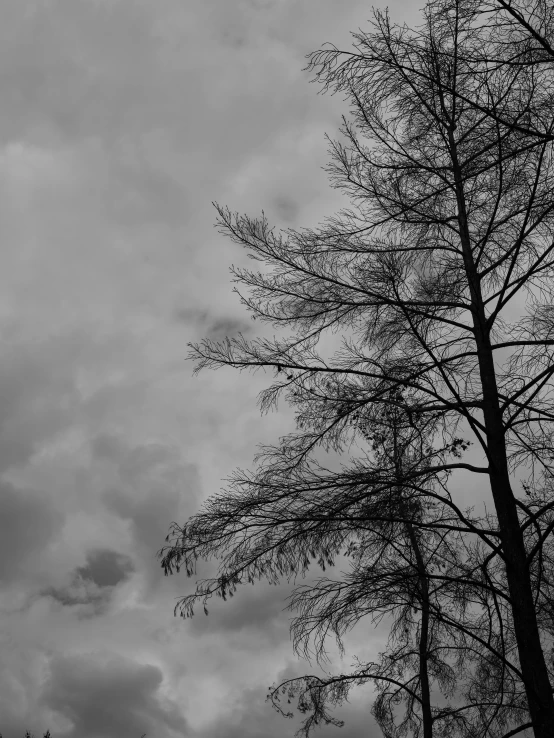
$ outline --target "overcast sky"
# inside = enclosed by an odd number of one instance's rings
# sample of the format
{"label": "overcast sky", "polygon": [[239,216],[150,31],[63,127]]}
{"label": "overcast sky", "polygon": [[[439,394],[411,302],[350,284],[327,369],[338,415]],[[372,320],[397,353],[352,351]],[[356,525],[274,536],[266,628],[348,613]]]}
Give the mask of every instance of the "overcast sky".
{"label": "overcast sky", "polygon": [[[334,135],[345,107],[340,99],[320,96],[303,70],[304,55],[328,40],[347,47],[348,32],[364,25],[371,8],[365,0],[0,0],[0,312],[2,349],[0,367],[0,730],[5,738],[22,738],[25,730],[51,730],[53,738],[227,738],[287,738],[295,727],[263,702],[269,683],[310,669],[292,654],[284,603],[287,590],[258,585],[188,622],[173,617],[174,599],[192,586],[183,575],[165,579],[155,557],[173,520],[183,522],[237,465],[248,466],[258,443],[273,440],[290,426],[287,412],[260,417],[254,401],[264,379],[222,371],[194,377],[186,357],[188,340],[243,332],[253,336],[255,327],[230,290],[228,266],[245,259],[240,250],[215,232],[212,199],[257,216],[262,208],[277,227],[314,225],[339,206],[321,167],[327,163],[325,132]],[[371,738],[380,734],[369,717],[369,692],[344,709],[345,729],[322,729],[322,738]],[[376,653],[381,635],[365,627],[358,652]],[[393,18],[410,19],[419,3],[391,3]]]}

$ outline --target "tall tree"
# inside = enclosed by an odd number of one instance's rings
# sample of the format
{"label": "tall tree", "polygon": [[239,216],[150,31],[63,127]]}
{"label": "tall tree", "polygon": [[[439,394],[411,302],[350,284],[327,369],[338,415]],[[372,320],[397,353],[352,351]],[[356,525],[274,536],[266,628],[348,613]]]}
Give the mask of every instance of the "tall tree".
{"label": "tall tree", "polygon": [[[485,552],[481,578],[473,577],[470,584],[484,592],[483,613],[491,610],[513,638],[513,653],[481,637],[481,647],[521,683],[536,738],[554,736],[554,707],[551,666],[545,650],[551,641],[543,551],[549,551],[554,496],[546,491],[540,504],[528,505],[521,478],[538,468],[548,475],[554,413],[551,400],[554,334],[554,216],[552,136],[528,134],[554,118],[554,105],[542,82],[548,83],[548,68],[523,54],[519,64],[496,64],[502,48],[497,14],[482,15],[486,4],[470,0],[435,1],[427,5],[422,25],[414,30],[393,24],[386,13],[376,13],[371,32],[355,34],[354,52],[327,48],[311,54],[309,67],[326,89],[346,93],[352,105],[351,121],[344,121],[341,141],[331,142],[333,183],[349,196],[353,205],[314,229],[276,233],[265,220],[236,215],[220,207],[220,226],[265,266],[261,271],[235,269],[235,277],[247,290],[242,302],[261,320],[292,330],[292,337],[248,341],[241,337],[192,347],[200,366],[275,369],[276,380],[262,395],[262,408],[271,407],[283,393],[297,412],[297,430],[263,451],[253,473],[237,472],[228,491],[210,500],[203,511],[182,527],[175,526],[162,556],[166,574],[183,564],[192,574],[197,557],[223,556],[221,573],[183,601],[183,613],[190,613],[195,600],[226,594],[242,582],[297,574],[308,567],[312,556],[324,566],[347,548],[358,530],[386,521],[412,528],[416,537],[430,530],[474,540]],[[399,474],[381,461],[363,435],[362,424],[387,408],[400,408],[408,418],[433,420],[437,439]],[[460,510],[443,477],[462,469],[488,482],[494,515],[480,517]],[[484,460],[473,463],[452,456],[471,435]],[[323,351],[321,338],[331,331],[343,333],[342,347],[335,353]],[[407,508],[397,503],[399,485],[420,502]],[[338,471],[322,456],[330,450],[349,463]],[[460,624],[477,643],[479,633]],[[417,518],[415,510],[435,511]],[[499,690],[508,682],[500,675]]]}

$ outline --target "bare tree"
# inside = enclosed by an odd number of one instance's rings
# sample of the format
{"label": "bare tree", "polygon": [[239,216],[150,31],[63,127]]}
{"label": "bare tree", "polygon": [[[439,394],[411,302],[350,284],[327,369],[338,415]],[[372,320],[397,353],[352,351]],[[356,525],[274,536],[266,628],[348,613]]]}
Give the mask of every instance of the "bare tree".
{"label": "bare tree", "polygon": [[[517,106],[506,105],[489,96],[487,86],[483,87],[484,95],[466,96],[463,91],[453,87],[448,89],[449,94],[458,98],[458,102],[492,118],[503,129],[516,130],[526,138],[526,146],[540,146],[541,142],[554,140],[554,124],[551,113],[554,93],[554,12],[552,4],[547,0],[477,0],[473,5],[466,3],[466,10],[474,19],[475,23],[486,23],[486,41],[477,54],[472,54],[464,60],[476,76],[488,75],[491,69],[504,76],[506,88],[514,84],[521,89],[519,83],[523,76],[527,77],[528,90],[532,92],[532,99],[520,99]],[[442,0],[438,0],[433,6],[439,12],[452,11],[453,7]]]}
{"label": "bare tree", "polygon": [[507,55],[502,55],[507,62],[513,64],[517,63],[522,47],[523,41],[527,52],[523,59],[525,65],[542,65],[554,62],[554,9],[548,0],[491,0],[487,3],[483,3],[483,12],[494,14],[493,21],[495,28],[501,32],[500,38],[512,46]]}
{"label": "bare tree", "polygon": [[[267,222],[219,209],[221,228],[265,266],[261,271],[234,269],[235,278],[246,290],[242,302],[258,319],[292,331],[292,338],[206,341],[192,348],[200,366],[274,369],[276,378],[260,399],[266,410],[283,394],[297,412],[297,430],[261,452],[254,472],[236,472],[227,491],[215,497],[183,527],[175,525],[161,554],[166,574],[183,566],[192,575],[198,558],[221,557],[220,576],[199,583],[196,592],[181,601],[181,613],[192,614],[194,602],[232,593],[239,584],[262,577],[274,581],[304,572],[314,559],[324,567],[349,548],[356,536],[386,523],[403,526],[417,537],[433,534],[464,538],[466,550],[480,550],[479,576],[467,570],[468,586],[482,595],[473,624],[459,620],[456,627],[481,646],[481,669],[487,664],[497,691],[524,701],[536,738],[554,735],[552,665],[546,655],[552,642],[550,580],[544,570],[550,555],[554,498],[547,484],[537,499],[527,500],[523,476],[551,473],[554,318],[553,308],[554,198],[552,191],[552,136],[530,136],[529,131],[549,133],[554,107],[540,82],[548,72],[523,54],[520,64],[492,64],[502,49],[498,14],[482,15],[486,3],[438,0],[427,6],[422,25],[414,30],[392,24],[387,14],[376,13],[371,32],[355,34],[355,50],[347,53],[332,47],[311,54],[309,67],[327,90],[345,92],[352,105],[351,121],[344,121],[341,141],[331,142],[331,180],[349,196],[353,204],[316,229],[276,233]],[[434,442],[419,449],[416,465],[385,464],[363,432],[386,409],[399,408],[406,417],[434,425]],[[461,509],[448,490],[448,477],[461,469],[488,481],[494,514],[479,516]],[[335,354],[320,349],[322,336],[333,331],[343,334],[342,346]],[[458,458],[470,436],[484,458],[481,464]],[[399,487],[418,504],[399,505]],[[324,457],[330,450],[343,461],[340,470]]]}

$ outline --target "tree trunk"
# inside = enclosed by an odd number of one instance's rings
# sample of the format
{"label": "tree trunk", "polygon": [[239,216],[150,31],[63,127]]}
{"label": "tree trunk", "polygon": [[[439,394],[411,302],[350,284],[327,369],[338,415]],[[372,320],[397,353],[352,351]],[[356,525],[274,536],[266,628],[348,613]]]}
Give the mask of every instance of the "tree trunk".
{"label": "tree trunk", "polygon": [[498,392],[489,328],[487,323],[479,276],[473,259],[462,176],[457,158],[456,143],[451,129],[450,142],[456,189],[460,235],[465,267],[471,295],[473,322],[482,390],[484,423],[486,431],[487,450],[491,491],[496,511],[510,597],[519,659],[535,738],[554,738],[554,699],[540,638],[524,541],[518,517],[516,501],[511,487],[508,468],[505,433]]}
{"label": "tree trunk", "polygon": [[423,738],[433,738],[433,720],[431,706],[430,684],[428,670],[428,651],[430,616],[429,587],[427,573],[416,535],[413,529],[412,525],[408,525],[408,532],[413,550],[415,555],[419,579],[419,595],[421,606],[421,619],[419,639],[419,674],[420,680],[423,729]]}
{"label": "tree trunk", "polygon": [[509,477],[503,426],[496,387],[492,354],[490,346],[478,349],[483,387],[484,411],[490,469],[489,479],[498,520],[512,609],[513,619],[521,670],[536,738],[554,738],[554,699],[540,639],[524,541],[517,513],[517,508]]}

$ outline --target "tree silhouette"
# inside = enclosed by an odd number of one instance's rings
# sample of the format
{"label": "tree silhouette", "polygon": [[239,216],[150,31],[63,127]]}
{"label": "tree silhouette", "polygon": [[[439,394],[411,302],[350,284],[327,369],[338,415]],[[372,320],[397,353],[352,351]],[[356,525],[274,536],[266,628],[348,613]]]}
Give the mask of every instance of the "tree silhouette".
{"label": "tree silhouette", "polygon": [[[420,529],[424,516],[429,524],[433,519],[413,490],[401,487],[407,468],[416,469],[422,456],[422,446],[430,442],[428,418],[415,423],[398,407],[389,407],[372,427],[373,450],[378,467],[392,469],[399,484],[387,490],[389,508],[394,509],[405,520],[357,520],[354,527],[358,537],[348,546],[347,555],[352,563],[351,571],[338,580],[324,578],[314,583],[297,587],[291,599],[290,608],[298,613],[292,624],[295,648],[306,656],[310,656],[310,642],[315,641],[317,659],[321,662],[325,657],[326,637],[331,631],[343,651],[342,637],[347,630],[367,615],[375,619],[391,614],[393,619],[388,646],[380,663],[358,663],[354,673],[327,678],[308,676],[290,680],[271,689],[269,697],[276,709],[289,716],[281,707],[281,695],[297,699],[300,711],[307,714],[300,732],[307,736],[312,728],[321,723],[341,725],[328,710],[347,699],[351,686],[372,680],[377,684],[378,696],[373,711],[386,736],[402,735],[409,729],[411,735],[432,738],[434,726],[447,724],[452,735],[457,724],[467,725],[463,708],[446,706],[433,709],[431,693],[433,684],[443,696],[451,696],[458,682],[448,658],[454,654],[458,670],[465,665],[467,649],[460,649],[459,633],[435,615],[446,602],[452,606],[456,599],[452,592],[446,597],[445,585],[460,573],[459,549],[441,532]],[[398,705],[405,702],[404,718],[397,722]],[[363,425],[366,435],[368,426],[365,418]]]}
{"label": "tree silhouette", "polygon": [[[325,90],[345,93],[351,104],[351,119],[343,121],[341,141],[331,141],[331,180],[353,203],[317,228],[276,232],[265,219],[238,215],[219,206],[219,224],[263,269],[233,269],[244,305],[260,320],[292,331],[291,337],[205,341],[191,348],[199,366],[275,370],[274,383],[260,395],[264,411],[284,396],[296,411],[296,431],[260,452],[254,472],[236,471],[227,490],[212,498],[183,526],[174,524],[161,555],[166,575],[182,567],[192,576],[198,558],[220,558],[219,576],[202,582],[176,608],[190,616],[197,601],[232,594],[239,584],[262,578],[275,582],[305,573],[313,560],[325,569],[341,554],[353,556],[356,540],[373,537],[382,525],[399,526],[418,543],[438,536],[458,556],[455,576],[442,576],[441,600],[468,605],[433,610],[433,622],[464,637],[463,652],[473,662],[466,692],[484,723],[465,722],[468,735],[514,735],[531,722],[536,738],[554,736],[551,658],[545,657],[552,643],[550,574],[552,521],[552,391],[554,330],[553,289],[554,223],[551,66],[537,57],[536,45],[529,50],[528,29],[499,1],[437,0],[426,5],[421,26],[414,29],[392,23],[387,13],[376,12],[371,31],[354,34],[354,51],[343,52],[331,46],[309,55],[309,67]],[[381,455],[374,434],[379,417],[397,410],[416,428],[425,427],[431,435],[401,467]],[[458,506],[448,481],[463,471],[488,483],[491,510],[479,515]],[[424,582],[441,575],[419,565],[412,540],[421,618]],[[334,331],[343,337],[338,351],[326,350],[323,338]],[[481,460],[463,457],[470,437]],[[372,547],[359,575],[371,571]],[[424,674],[419,671],[418,699],[422,702]],[[512,25],[500,22],[507,11]],[[520,713],[519,725],[507,724]],[[547,40],[550,25],[540,29]]]}
{"label": "tree silhouette", "polygon": [[[389,642],[378,663],[357,662],[352,672],[323,677],[311,675],[293,679],[272,688],[268,697],[279,712],[292,718],[293,713],[282,705],[296,701],[305,718],[300,733],[307,736],[317,724],[342,724],[332,716],[332,709],[346,700],[352,687],[373,680],[378,693],[373,712],[386,737],[443,735],[502,736],[510,729],[530,727],[521,681],[513,671],[505,618],[498,619],[498,584],[493,579],[486,553],[452,530],[437,531],[436,504],[432,510],[421,505],[422,498],[401,486],[408,467],[417,468],[423,447],[429,443],[429,428],[414,424],[398,407],[387,409],[372,436],[375,459],[381,469],[392,467],[399,485],[388,490],[388,509],[395,508],[405,522],[374,517],[351,521],[357,537],[346,552],[352,563],[351,571],[337,579],[324,578],[295,588],[288,607],[298,613],[291,626],[296,652],[324,662],[327,636],[332,633],[343,651],[342,637],[347,630],[365,617],[379,619],[385,615],[392,616]],[[402,717],[398,714],[401,704],[406,708]],[[502,582],[501,596],[506,589]]]}

